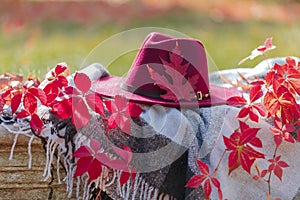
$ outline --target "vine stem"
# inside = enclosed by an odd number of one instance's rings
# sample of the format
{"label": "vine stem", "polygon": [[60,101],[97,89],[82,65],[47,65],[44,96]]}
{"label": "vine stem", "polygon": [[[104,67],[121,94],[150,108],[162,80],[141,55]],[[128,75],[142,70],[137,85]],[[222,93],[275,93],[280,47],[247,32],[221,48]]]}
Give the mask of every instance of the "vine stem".
{"label": "vine stem", "polygon": [[108,131],[109,133],[108,126],[108,121],[107,117],[103,116],[102,117],[103,123],[105,131],[106,144],[107,146],[109,142],[108,137]]}
{"label": "vine stem", "polygon": [[267,56],[263,53],[262,55],[265,61],[267,62],[269,69],[271,69],[271,65],[270,64]]}
{"label": "vine stem", "polygon": [[222,154],[219,160],[217,165],[212,174],[213,178],[216,174],[216,172],[217,172],[222,160],[223,160],[224,157],[227,150],[228,149],[225,149]]}
{"label": "vine stem", "polygon": [[[268,186],[268,191],[271,196],[271,183],[272,171],[271,171],[267,180]],[[278,147],[277,145],[274,151],[273,158],[274,160],[275,158],[277,153]]]}

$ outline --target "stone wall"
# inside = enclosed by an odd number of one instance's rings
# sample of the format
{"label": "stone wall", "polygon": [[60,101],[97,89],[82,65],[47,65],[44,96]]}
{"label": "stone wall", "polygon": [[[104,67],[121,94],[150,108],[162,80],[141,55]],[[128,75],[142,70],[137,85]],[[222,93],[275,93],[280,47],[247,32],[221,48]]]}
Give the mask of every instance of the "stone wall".
{"label": "stone wall", "polygon": [[[11,148],[15,135],[7,132],[4,128],[0,126],[0,199],[12,199],[33,200],[42,199],[40,200],[49,199],[67,199],[67,194],[65,184],[58,184],[56,178],[56,174],[54,174],[54,179],[51,183],[51,180],[44,181],[43,172],[45,164],[45,154],[42,142],[38,139],[34,139],[31,147],[32,157],[32,165],[31,169],[28,169],[28,162],[29,158],[28,153],[28,144],[29,138],[20,134],[14,151],[13,159],[9,160]],[[63,179],[63,174],[61,176]]]}

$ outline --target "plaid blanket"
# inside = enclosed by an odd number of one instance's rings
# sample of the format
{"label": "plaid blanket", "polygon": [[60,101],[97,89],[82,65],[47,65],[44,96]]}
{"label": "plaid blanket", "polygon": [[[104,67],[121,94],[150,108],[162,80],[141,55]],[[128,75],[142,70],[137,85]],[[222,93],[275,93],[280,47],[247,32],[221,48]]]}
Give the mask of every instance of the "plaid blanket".
{"label": "plaid blanket", "polygon": [[[75,192],[78,198],[89,199],[96,199],[100,190],[103,198],[110,199],[179,199],[205,199],[201,187],[194,189],[186,188],[185,185],[192,176],[199,173],[196,163],[196,158],[204,161],[213,169],[216,165],[225,147],[222,142],[222,135],[228,135],[236,128],[237,124],[236,114],[238,109],[226,105],[195,109],[179,109],[156,106],[139,105],[143,108],[143,112],[139,118],[134,120],[130,135],[125,134],[117,129],[111,131],[106,136],[102,124],[102,118],[94,113],[88,125],[77,132],[70,120],[60,120],[48,113],[48,123],[39,137],[45,141],[46,150],[46,160],[44,174],[45,179],[50,179],[54,154],[60,162],[55,163],[59,182],[65,182],[70,197]],[[73,178],[76,167],[72,153],[82,145],[88,145],[91,138],[101,141],[107,140],[117,146],[121,144],[131,147],[133,154],[132,164],[138,172],[134,180],[120,186],[120,173],[116,170],[112,173],[104,168],[101,177],[89,184],[87,176]],[[222,184],[224,197],[230,199],[238,199],[242,196],[248,199],[265,199],[266,184],[262,182],[254,182],[249,174],[241,170],[236,170],[228,177],[227,159],[223,159],[217,175]],[[300,163],[295,159],[300,152],[299,144],[292,146],[286,145],[281,146],[280,152],[291,165],[285,174],[285,178],[282,183],[274,178],[275,187],[273,192],[274,196],[284,199],[300,199],[299,185],[300,181],[299,167]],[[38,137],[31,133],[29,123],[25,120],[18,120],[11,118],[8,113],[0,116],[0,124],[13,134],[24,134],[30,137]],[[108,74],[107,70],[99,64],[94,64],[84,71],[93,81]],[[235,70],[210,74],[211,81],[219,83],[219,74],[229,77],[233,80],[239,77]],[[243,69],[244,76],[263,76],[266,63],[260,65],[260,70],[250,69]],[[262,134],[269,134],[270,125],[261,119],[260,124],[252,124],[263,128]],[[268,146],[266,154],[267,156],[274,147],[272,142],[266,138],[264,146]],[[66,177],[60,177],[60,166],[61,162],[66,172]],[[213,191],[212,199],[217,199],[217,191]]]}

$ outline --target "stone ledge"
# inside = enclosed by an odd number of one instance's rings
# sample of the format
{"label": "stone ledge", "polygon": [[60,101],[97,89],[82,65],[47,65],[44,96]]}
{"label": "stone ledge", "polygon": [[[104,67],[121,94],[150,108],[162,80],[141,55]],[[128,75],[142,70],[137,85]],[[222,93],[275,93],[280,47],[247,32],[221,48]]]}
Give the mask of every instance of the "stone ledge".
{"label": "stone ledge", "polygon": [[[14,151],[13,159],[9,160],[11,148],[15,135],[8,132],[4,128],[0,126],[0,200],[22,199],[23,200],[42,200],[47,199],[54,200],[67,199],[66,184],[57,184],[57,180],[54,180],[49,186],[50,180],[44,181],[43,173],[46,159],[45,158],[45,152],[41,140],[37,138],[33,140],[31,147],[32,161],[32,168],[28,170],[28,144],[29,138],[23,135],[19,135]],[[54,179],[57,177],[54,171]],[[74,189],[73,196],[74,196],[75,191]],[[63,172],[62,169],[59,171]],[[63,173],[61,175],[63,178]]]}

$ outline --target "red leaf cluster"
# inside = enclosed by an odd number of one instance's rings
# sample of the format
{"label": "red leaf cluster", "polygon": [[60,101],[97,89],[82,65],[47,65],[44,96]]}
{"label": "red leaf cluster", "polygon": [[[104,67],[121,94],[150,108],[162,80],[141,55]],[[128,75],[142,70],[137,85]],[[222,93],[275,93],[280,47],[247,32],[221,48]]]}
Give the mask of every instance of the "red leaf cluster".
{"label": "red leaf cluster", "polygon": [[108,130],[113,129],[118,126],[122,131],[128,134],[130,134],[130,125],[131,117],[137,117],[141,114],[142,110],[139,106],[132,102],[128,102],[128,100],[124,97],[119,95],[115,95],[114,101],[110,100],[106,101],[105,102],[106,107],[111,114],[108,119]]}
{"label": "red leaf cluster", "polygon": [[296,61],[293,59],[288,57],[286,60],[286,64],[281,65],[275,64],[266,75],[266,87],[268,90],[264,98],[264,102],[265,106],[271,115],[273,117],[277,116],[281,119],[284,124],[289,123],[294,123],[298,121],[300,116],[300,110],[299,105],[296,101],[296,96],[299,95],[300,89],[300,63],[296,64]]}
{"label": "red leaf cluster", "polygon": [[26,82],[22,83],[17,87],[11,89],[10,92],[10,107],[11,105],[12,114],[16,114],[15,115],[16,118],[21,118],[30,117],[30,124],[32,129],[38,134],[40,133],[44,126],[44,124],[40,117],[37,114],[38,103],[40,102],[41,105],[46,105],[47,103],[47,98],[43,90],[37,87],[39,86],[34,84],[37,82],[29,81]]}
{"label": "red leaf cluster", "polygon": [[240,111],[237,117],[240,118],[244,118],[249,117],[251,121],[258,122],[259,120],[259,115],[263,117],[265,117],[267,115],[267,111],[265,107],[261,102],[257,102],[263,95],[261,85],[254,85],[250,87],[250,102],[251,103],[247,104],[247,100],[243,97],[236,96],[231,98],[227,99],[227,103],[228,105],[237,106],[243,106],[243,107]]}
{"label": "red leaf cluster", "polygon": [[[52,113],[57,115],[58,118],[64,119],[71,118],[73,123],[77,130],[87,125],[90,119],[90,110],[94,111],[102,116],[105,128],[108,130],[119,126],[123,132],[130,134],[130,123],[131,117],[138,117],[142,111],[140,107],[121,96],[116,96],[114,100],[109,100],[103,101],[101,96],[90,91],[91,81],[87,75],[77,72],[74,77],[74,82],[75,86],[70,86],[66,77],[68,74],[68,67],[64,64],[58,64],[50,73],[47,79],[47,83],[42,90],[39,87],[39,80],[31,79],[25,82],[20,81],[16,84],[8,84],[5,86],[1,82],[0,99],[0,112],[2,112],[5,105],[11,106],[12,114],[17,118],[28,118],[32,129],[39,134],[44,127],[44,123],[37,113],[41,104],[50,109]],[[125,184],[131,178],[133,184],[136,172],[130,164],[132,157],[132,152],[130,148],[125,146],[102,149],[99,141],[90,138],[89,146],[82,146],[77,149],[73,155],[76,159],[77,168],[74,176],[80,176],[87,173],[91,182],[101,175],[103,166],[121,171],[120,185]],[[104,112],[105,105],[109,113]]]}
{"label": "red leaf cluster", "polygon": [[258,47],[251,52],[251,55],[241,60],[238,64],[239,65],[243,63],[247,60],[249,59],[252,60],[256,57],[260,55],[264,55],[266,51],[267,52],[268,51],[276,48],[277,47],[272,44],[272,38],[267,38],[264,43],[265,44]]}
{"label": "red leaf cluster", "polygon": [[270,172],[274,171],[274,173],[281,181],[282,179],[283,169],[281,168],[286,168],[290,166],[285,162],[281,160],[280,161],[281,156],[278,156],[273,159],[271,159],[267,160],[271,163],[268,169],[269,173]]}
{"label": "red leaf cluster", "polygon": [[109,152],[105,152],[101,147],[100,142],[94,139],[90,139],[90,143],[89,146],[82,146],[77,149],[73,155],[76,159],[78,157],[76,169],[74,177],[81,176],[85,173],[88,173],[90,182],[94,180],[100,176],[102,172],[102,167],[104,166],[110,169],[122,170],[121,171],[120,184],[121,186],[126,183],[131,176],[133,182],[136,173],[134,168],[130,166],[130,164],[132,157],[132,152],[130,148],[131,147],[123,146],[122,149],[116,147],[112,147],[115,152],[121,159],[112,159],[108,156]]}
{"label": "red leaf cluster", "polygon": [[271,131],[274,135],[274,141],[278,147],[282,142],[282,140],[284,140],[288,142],[293,143],[295,142],[295,140],[291,134],[291,133],[296,131],[296,129],[294,125],[292,124],[283,124],[281,120],[277,117],[275,117],[274,120],[274,126],[276,127],[270,128]]}
{"label": "red leaf cluster", "polygon": [[259,130],[259,128],[251,128],[245,123],[241,121],[240,122],[239,132],[238,130],[231,134],[229,138],[223,136],[224,143],[228,151],[230,151],[228,158],[229,174],[235,169],[239,167],[240,165],[246,171],[250,174],[250,171],[251,167],[257,158],[265,158],[264,154],[261,153],[255,150],[253,147],[262,148],[262,144],[261,140],[257,137],[257,134]]}
{"label": "red leaf cluster", "polygon": [[51,106],[54,101],[58,96],[60,91],[63,87],[67,87],[69,83],[66,77],[68,74],[68,67],[64,64],[59,64],[57,65],[56,65],[55,69],[51,71],[51,76],[46,79],[50,82],[48,83],[43,89],[47,97],[48,105],[50,105]]}
{"label": "red leaf cluster", "polygon": [[[268,168],[260,171],[256,164],[257,175],[253,176],[254,180],[263,179],[268,183],[269,187],[269,199],[271,199],[270,193],[271,175],[273,173],[282,181],[283,169],[289,166],[287,163],[281,160],[281,156],[277,154],[277,150],[283,141],[291,143],[295,143],[296,131],[300,124],[300,107],[296,100],[300,94],[300,62],[297,63],[295,59],[287,56],[285,64],[274,64],[267,73],[264,80],[255,80],[251,82],[247,79],[246,82],[251,85],[245,88],[249,88],[249,101],[242,97],[232,97],[226,101],[229,105],[242,107],[237,117],[244,120],[245,122],[240,122],[240,126],[238,130],[234,131],[229,138],[223,136],[225,146],[230,153],[228,159],[229,173],[241,165],[246,172],[250,173],[251,167],[257,158],[265,158],[263,154],[258,152],[250,146],[262,148],[260,139],[256,136],[258,129],[252,129],[245,123],[249,119],[255,122],[259,122],[259,116],[273,119],[273,127],[269,129],[273,134],[274,142],[276,146],[273,158],[266,160],[270,163]],[[263,55],[265,51],[275,48],[273,47],[271,39],[267,39],[264,45],[259,47],[251,53],[253,54],[245,59],[253,58],[257,55]],[[300,142],[300,130],[298,129],[297,137]],[[264,179],[268,173],[268,178]]]}
{"label": "red leaf cluster", "polygon": [[204,193],[206,197],[206,199],[210,199],[210,197],[212,190],[212,185],[217,188],[218,192],[218,198],[222,200],[222,196],[221,185],[218,179],[216,178],[212,175],[210,173],[209,166],[208,168],[207,164],[199,160],[197,160],[197,165],[200,172],[200,174],[195,174],[197,175],[192,176],[186,185],[186,187],[195,188],[200,187],[198,186],[202,185]]}
{"label": "red leaf cluster", "polygon": [[60,99],[56,101],[56,97],[52,104],[53,104],[52,108],[52,112],[56,114],[60,118],[64,119],[72,117],[72,122],[77,130],[85,126],[89,122],[90,118],[89,108],[93,110],[99,114],[103,116],[104,114],[104,108],[103,104],[102,99],[98,94],[92,93],[88,93],[91,86],[91,82],[88,76],[82,73],[77,72],[74,77],[74,81],[76,88],[71,86],[67,86],[57,87],[61,91],[56,95],[60,97]]}
{"label": "red leaf cluster", "polygon": [[74,176],[75,177],[80,176],[87,172],[89,176],[89,181],[95,180],[95,179],[101,175],[102,171],[102,166],[109,162],[109,158],[106,154],[101,151],[101,145],[97,140],[91,139],[90,140],[90,147],[88,146],[82,146],[77,149],[73,155],[75,158],[79,158],[77,161],[76,165],[76,170]]}
{"label": "red leaf cluster", "polygon": [[161,58],[162,63],[164,66],[166,75],[162,75],[158,73],[148,66],[148,70],[151,77],[160,88],[166,91],[166,93],[161,95],[160,94],[161,98],[172,101],[177,102],[181,100],[190,101],[195,99],[195,93],[194,88],[199,78],[199,75],[195,75],[190,77],[186,77],[187,70],[189,66],[189,63],[183,64],[183,58],[180,54],[179,47],[177,43],[173,51],[169,53],[170,63]]}

